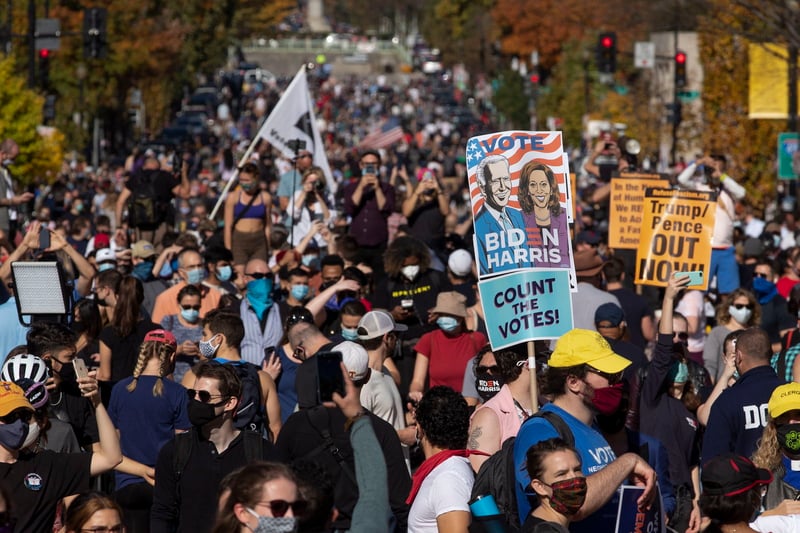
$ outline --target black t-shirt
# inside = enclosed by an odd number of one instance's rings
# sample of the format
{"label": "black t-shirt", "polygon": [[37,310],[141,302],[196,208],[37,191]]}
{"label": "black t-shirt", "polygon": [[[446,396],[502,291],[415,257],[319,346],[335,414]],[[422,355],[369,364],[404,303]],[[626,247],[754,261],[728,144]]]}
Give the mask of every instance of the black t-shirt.
{"label": "black t-shirt", "polygon": [[63,497],[73,494],[88,491],[90,487],[90,470],[92,453],[59,454],[46,450],[36,454],[21,455],[14,464],[0,463],[0,482],[9,493],[11,500],[11,515],[17,519],[16,531],[31,533],[51,533],[58,503]]}
{"label": "black t-shirt", "polygon": [[99,441],[99,433],[94,409],[88,399],[81,396],[75,382],[71,383],[62,383],[58,390],[51,392],[48,409],[50,417],[70,424],[81,447],[85,450],[90,450],[92,444]]}
{"label": "black t-shirt", "polygon": [[547,521],[529,514],[522,527],[521,532],[524,533],[569,533],[568,529],[556,523]]}
{"label": "black t-shirt", "polygon": [[155,173],[153,187],[155,193],[155,197],[159,210],[163,217],[160,221],[172,221],[174,218],[174,210],[172,206],[172,199],[174,198],[173,189],[181,183],[180,178],[168,172],[160,170],[141,170],[130,177],[125,184],[125,187],[135,195],[137,188],[141,187],[143,180],[150,178],[145,173]]}
{"label": "black t-shirt", "polygon": [[161,327],[148,319],[138,321],[133,331],[125,337],[120,337],[112,326],[106,326],[101,332],[99,338],[111,351],[112,356],[111,363],[111,382],[116,382],[132,375],[138,358],[140,346],[148,332]]}
{"label": "black t-shirt", "polygon": [[439,204],[438,199],[434,198],[415,208],[408,220],[412,236],[420,240],[429,246],[435,249],[441,247],[444,236],[444,217],[439,209]]}
{"label": "black t-shirt", "polygon": [[616,296],[625,315],[625,319],[630,342],[642,349],[646,348],[647,342],[644,338],[641,327],[641,319],[647,316],[653,316],[653,312],[650,309],[645,298],[626,288],[621,288],[608,291],[612,295]]}

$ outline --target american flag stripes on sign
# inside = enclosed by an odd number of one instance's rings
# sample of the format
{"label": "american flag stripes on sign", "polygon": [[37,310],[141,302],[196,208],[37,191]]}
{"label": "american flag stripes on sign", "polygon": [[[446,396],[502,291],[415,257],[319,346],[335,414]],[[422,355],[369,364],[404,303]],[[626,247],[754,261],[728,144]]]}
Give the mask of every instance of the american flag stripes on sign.
{"label": "american flag stripes on sign", "polygon": [[395,143],[402,141],[404,133],[397,120],[391,119],[386,121],[371,132],[358,144],[359,148],[364,149],[377,149],[386,148]]}

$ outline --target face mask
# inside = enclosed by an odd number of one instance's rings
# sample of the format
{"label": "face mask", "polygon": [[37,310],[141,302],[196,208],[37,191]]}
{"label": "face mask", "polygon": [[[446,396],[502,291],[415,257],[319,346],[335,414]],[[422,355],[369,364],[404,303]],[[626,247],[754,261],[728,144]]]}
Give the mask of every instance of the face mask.
{"label": "face mask", "polygon": [[293,533],[297,531],[299,522],[297,517],[268,517],[259,515],[252,508],[246,508],[248,512],[259,519],[256,528],[252,529],[253,533]]}
{"label": "face mask", "polygon": [[215,274],[217,279],[222,282],[226,282],[230,280],[232,275],[232,267],[227,265],[219,268]]}
{"label": "face mask", "polygon": [[40,433],[40,429],[38,424],[33,420],[29,425],[28,433],[20,449],[26,449],[37,441]]}
{"label": "face mask", "polygon": [[217,416],[215,409],[214,404],[207,404],[197,400],[193,399],[188,402],[187,411],[188,417],[192,425],[199,428],[213,421],[224,414],[222,412]]}
{"label": "face mask", "polygon": [[247,300],[258,316],[259,320],[263,319],[264,314],[266,310],[272,307],[273,303],[271,292],[273,287],[273,280],[266,278],[250,280],[246,286],[246,291]]}
{"label": "face mask", "polygon": [[733,319],[737,322],[742,325],[746,325],[750,319],[752,315],[752,311],[746,308],[738,309],[732,305],[729,308],[729,313]]}
{"label": "face mask", "polygon": [[454,317],[445,316],[437,318],[436,322],[438,327],[446,332],[451,332],[455,330],[459,325],[459,320]]}
{"label": "face mask", "polygon": [[308,268],[316,269],[318,264],[318,256],[315,254],[307,254],[302,256],[302,264]]}
{"label": "face mask", "polygon": [[402,267],[401,272],[407,279],[412,281],[416,278],[418,274],[420,269],[419,265],[410,265]]}
{"label": "face mask", "polygon": [[777,432],[778,442],[782,449],[791,455],[795,456],[800,453],[800,423],[789,423],[776,427]]}
{"label": "face mask", "polygon": [[304,300],[307,296],[309,292],[309,286],[305,285],[297,284],[299,285],[292,285],[291,290],[291,294],[293,298],[300,301]]}
{"label": "face mask", "polygon": [[598,413],[604,415],[610,415],[616,412],[620,405],[623,392],[622,383],[603,388],[594,389],[594,395],[592,399],[592,404]]}
{"label": "face mask", "polygon": [[486,372],[476,374],[476,379],[475,384],[477,391],[483,402],[487,401],[496,395],[500,390],[503,384],[503,382],[501,378],[492,375]]}
{"label": "face mask", "polygon": [[141,281],[148,281],[152,274],[152,270],[155,262],[149,261],[145,261],[134,266],[132,271],[132,275]]}
{"label": "face mask", "polygon": [[2,162],[2,166],[7,168],[8,167],[14,164],[14,160],[10,159],[4,159]]}
{"label": "face mask", "polygon": [[248,192],[253,190],[256,184],[251,182],[252,183],[240,183],[240,187],[245,191],[249,191]]}
{"label": "face mask", "polygon": [[170,265],[172,272],[174,272],[178,271],[179,267],[178,259],[177,258],[170,260]]}
{"label": "face mask", "polygon": [[341,333],[343,338],[348,341],[357,341],[358,337],[357,328],[349,328],[341,327]]}
{"label": "face mask", "polygon": [[585,501],[587,489],[586,479],[582,477],[575,478],[554,483],[550,487],[553,493],[549,500],[550,506],[558,513],[569,516],[574,515],[579,511]]}
{"label": "face mask", "polygon": [[70,327],[73,331],[74,332],[79,335],[81,334],[87,330],[87,324],[83,322],[73,321]]}
{"label": "face mask", "polygon": [[199,318],[199,310],[193,309],[181,309],[181,314],[182,318],[188,322],[193,323],[197,322]]}
{"label": "face mask", "polygon": [[159,277],[163,278],[167,278],[171,277],[174,271],[172,267],[170,262],[165,262],[162,267],[159,273]]}
{"label": "face mask", "polygon": [[199,340],[199,350],[202,356],[208,359],[214,358],[217,351],[220,347],[221,343],[216,346],[214,346],[212,342],[216,336],[216,335],[207,341]]}
{"label": "face mask", "polygon": [[60,377],[62,381],[69,382],[76,382],[77,376],[75,373],[74,366],[70,363],[61,363],[61,369],[56,372]]}
{"label": "face mask", "polygon": [[686,363],[680,362],[676,362],[670,369],[667,375],[667,381],[671,383],[686,383],[688,380],[688,367]]}
{"label": "face mask", "polygon": [[187,283],[191,285],[198,285],[202,283],[206,276],[205,269],[201,268],[197,268],[189,271],[187,271]]}
{"label": "face mask", "polygon": [[101,272],[112,270],[116,267],[113,263],[103,263],[99,265],[98,266],[98,271]]}
{"label": "face mask", "polygon": [[185,216],[186,215],[187,215],[191,212],[191,208],[189,207],[181,207],[180,209],[180,213]]}
{"label": "face mask", "polygon": [[21,449],[24,442],[25,442],[29,429],[29,425],[22,420],[19,419],[10,424],[0,425],[0,445],[9,450],[16,451]]}

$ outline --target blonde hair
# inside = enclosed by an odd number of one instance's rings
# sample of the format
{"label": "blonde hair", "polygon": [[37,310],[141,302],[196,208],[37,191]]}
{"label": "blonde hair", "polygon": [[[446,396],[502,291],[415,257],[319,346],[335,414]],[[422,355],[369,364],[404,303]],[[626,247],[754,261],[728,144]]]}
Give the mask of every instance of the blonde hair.
{"label": "blonde hair", "polygon": [[774,471],[781,465],[782,452],[778,441],[776,424],[774,420],[770,418],[763,432],[756,451],[752,457],[753,463],[758,467]]}
{"label": "blonde hair", "polygon": [[162,396],[163,392],[163,379],[165,375],[169,373],[170,359],[175,352],[175,348],[168,344],[156,341],[146,341],[141,344],[136,365],[133,372],[133,378],[130,384],[126,388],[129,392],[133,392],[137,388],[138,379],[145,367],[148,361],[153,358],[158,358],[160,362],[160,367],[158,379],[152,388],[153,396],[158,397]]}

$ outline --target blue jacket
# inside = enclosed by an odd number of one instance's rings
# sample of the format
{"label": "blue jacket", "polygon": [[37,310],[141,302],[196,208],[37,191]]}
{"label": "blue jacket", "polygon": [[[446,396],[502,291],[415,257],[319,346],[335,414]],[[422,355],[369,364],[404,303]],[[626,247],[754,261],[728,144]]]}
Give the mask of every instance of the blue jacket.
{"label": "blue jacket", "polygon": [[[476,215],[474,224],[476,253],[478,260],[481,276],[491,274],[514,271],[523,268],[528,268],[532,266],[528,254],[527,238],[524,239],[523,245],[519,247],[506,245],[489,250],[487,244],[487,236],[491,234],[506,240],[508,235],[484,205]],[[507,206],[504,210],[514,228],[521,230],[525,235],[526,227],[522,213]],[[516,248],[525,248],[525,259],[518,262],[514,261]]]}
{"label": "blue jacket", "polygon": [[733,452],[749,458],[756,449],[768,417],[768,403],[773,390],[784,382],[768,364],[746,371],[733,386],[723,391],[712,406],[702,449],[702,465],[715,456],[728,452]]}

